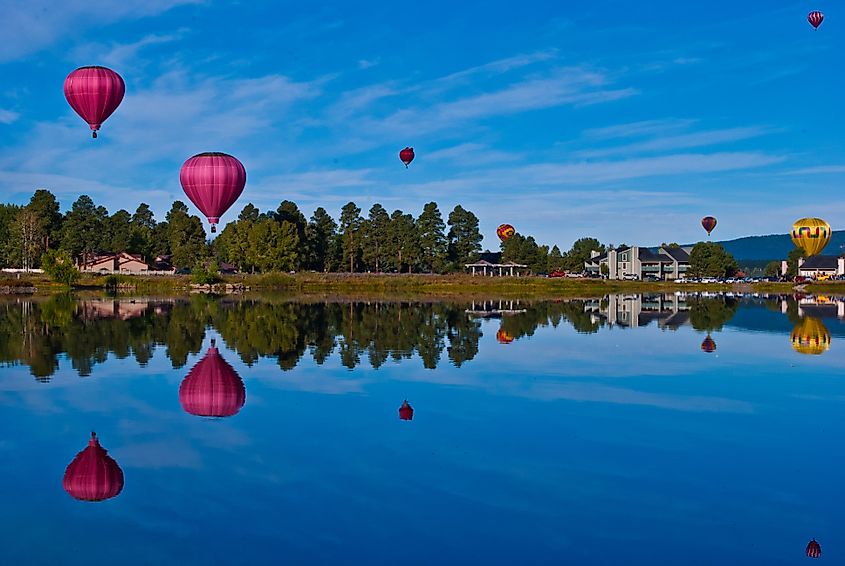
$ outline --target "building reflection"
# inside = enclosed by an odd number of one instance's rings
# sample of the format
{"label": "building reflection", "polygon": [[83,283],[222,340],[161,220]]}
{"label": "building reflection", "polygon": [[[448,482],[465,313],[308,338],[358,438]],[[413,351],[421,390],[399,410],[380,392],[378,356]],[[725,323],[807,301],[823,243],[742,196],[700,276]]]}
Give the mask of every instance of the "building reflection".
{"label": "building reflection", "polygon": [[602,299],[588,300],[584,309],[609,326],[635,327],[646,326],[654,322],[661,328],[665,327],[675,329],[689,322],[690,317],[689,313],[690,309],[685,296],[678,294],[619,294],[608,296]]}

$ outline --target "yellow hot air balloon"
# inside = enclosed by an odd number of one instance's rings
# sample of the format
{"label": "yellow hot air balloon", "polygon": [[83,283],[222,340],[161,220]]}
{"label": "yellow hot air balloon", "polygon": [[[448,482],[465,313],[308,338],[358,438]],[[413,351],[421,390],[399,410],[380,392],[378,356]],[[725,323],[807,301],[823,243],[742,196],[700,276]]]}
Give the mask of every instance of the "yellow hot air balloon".
{"label": "yellow hot air balloon", "polygon": [[802,354],[819,355],[830,349],[831,338],[830,333],[820,319],[809,317],[804,317],[794,328],[791,334],[792,347],[797,352]]}
{"label": "yellow hot air balloon", "polygon": [[817,255],[823,250],[828,243],[831,237],[831,229],[829,224],[825,221],[819,218],[803,218],[794,222],[791,234],[792,240],[795,246],[804,251],[805,257],[809,257]]}

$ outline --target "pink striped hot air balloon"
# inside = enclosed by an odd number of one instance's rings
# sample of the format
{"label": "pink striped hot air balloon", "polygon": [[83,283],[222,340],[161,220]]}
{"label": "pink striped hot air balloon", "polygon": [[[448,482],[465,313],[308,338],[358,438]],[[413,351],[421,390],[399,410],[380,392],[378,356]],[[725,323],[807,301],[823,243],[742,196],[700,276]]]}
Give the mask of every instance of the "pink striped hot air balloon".
{"label": "pink striped hot air balloon", "polygon": [[213,417],[229,417],[238,413],[245,404],[246,392],[244,383],[233,367],[220,355],[213,340],[212,344],[207,353],[190,371],[180,386],[179,393],[180,402],[183,408],[187,413],[198,416]]}
{"label": "pink striped hot air balloon", "polygon": [[183,165],[180,172],[180,179],[184,192],[191,201],[207,218],[211,226],[211,233],[216,232],[216,225],[221,217],[236,201],[243,191],[246,181],[246,172],[242,163],[233,156],[218,152],[208,152],[195,155],[187,160]]}
{"label": "pink striped hot air balloon", "polygon": [[808,21],[814,29],[818,29],[818,28],[822,23],[824,19],[824,14],[819,11],[811,11],[807,16]]}
{"label": "pink striped hot air balloon", "polygon": [[92,432],[88,445],[84,450],[80,451],[66,469],[63,480],[63,486],[67,493],[76,499],[84,501],[98,502],[113,498],[120,494],[124,486],[124,475],[116,461],[109,456],[106,450],[102,448],[96,435]]}
{"label": "pink striped hot air balloon", "polygon": [[112,70],[101,66],[85,66],[77,69],[68,75],[64,83],[64,94],[69,104],[77,114],[87,122],[92,132],[92,137],[97,139],[97,132],[103,123],[119,106],[125,94],[125,84],[121,76]]}

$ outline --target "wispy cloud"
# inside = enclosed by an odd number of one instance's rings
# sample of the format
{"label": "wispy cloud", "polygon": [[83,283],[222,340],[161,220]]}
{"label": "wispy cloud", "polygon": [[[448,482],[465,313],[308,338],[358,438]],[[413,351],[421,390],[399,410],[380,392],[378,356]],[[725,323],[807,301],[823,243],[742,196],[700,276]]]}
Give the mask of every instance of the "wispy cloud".
{"label": "wispy cloud", "polygon": [[682,131],[695,124],[696,120],[670,119],[663,119],[661,120],[647,120],[588,129],[583,132],[583,137],[588,139],[597,140],[601,140],[660,135]]}
{"label": "wispy cloud", "polygon": [[202,3],[202,0],[124,0],[117,2],[110,0],[65,0],[59,4],[43,0],[7,0],[3,5],[3,16],[0,20],[0,37],[5,38],[0,47],[0,62],[10,61],[54,44],[71,35],[78,36],[88,29],[94,29],[100,26],[126,20],[134,20],[163,13],[181,5]]}
{"label": "wispy cloud", "polygon": [[11,124],[18,120],[20,116],[19,113],[12,111],[4,109],[0,109],[0,124]]}
{"label": "wispy cloud", "polygon": [[812,175],[835,174],[840,174],[845,173],[845,165],[826,165],[822,166],[806,167],[782,172],[785,175]]}
{"label": "wispy cloud", "polygon": [[175,33],[169,34],[150,34],[136,41],[128,43],[112,43],[108,44],[88,43],[75,49],[72,58],[81,64],[95,60],[100,64],[119,70],[123,69],[136,60],[144,49],[153,46],[175,42],[185,36],[187,30],[182,29]]}
{"label": "wispy cloud", "polygon": [[774,130],[763,127],[737,127],[731,128],[672,135],[665,135],[652,139],[634,143],[605,148],[585,150],[576,154],[581,157],[588,158],[603,157],[622,154],[630,154],[687,149],[699,147],[705,147],[739,141],[762,136],[770,133]]}

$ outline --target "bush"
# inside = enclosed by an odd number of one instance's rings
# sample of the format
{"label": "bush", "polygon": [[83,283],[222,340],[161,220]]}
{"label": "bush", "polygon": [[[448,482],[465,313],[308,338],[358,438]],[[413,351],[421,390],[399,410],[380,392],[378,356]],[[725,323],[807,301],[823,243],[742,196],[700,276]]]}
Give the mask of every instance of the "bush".
{"label": "bush", "polygon": [[216,264],[205,265],[200,263],[192,270],[191,279],[192,283],[200,285],[213,285],[221,282],[222,280],[219,274],[218,268]]}
{"label": "bush", "polygon": [[53,250],[49,250],[42,256],[41,260],[42,268],[52,281],[70,286],[74,285],[79,279],[80,273],[74,264],[70,256],[67,252],[60,252]]}

